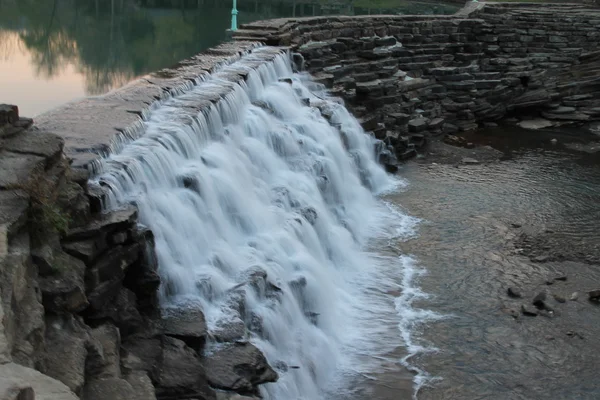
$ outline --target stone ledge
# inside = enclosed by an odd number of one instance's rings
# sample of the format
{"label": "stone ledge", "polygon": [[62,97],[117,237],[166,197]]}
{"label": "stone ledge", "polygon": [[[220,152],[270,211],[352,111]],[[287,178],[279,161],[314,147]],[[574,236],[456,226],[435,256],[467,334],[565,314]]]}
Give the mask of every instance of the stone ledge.
{"label": "stone ledge", "polygon": [[213,72],[226,63],[230,63],[238,59],[245,53],[250,52],[260,44],[256,42],[241,41],[230,43],[225,43],[179,63],[172,68],[165,69],[138,79],[121,88],[102,96],[88,98],[70,103],[41,115],[36,118],[36,126],[41,130],[54,132],[65,140],[65,154],[73,160],[72,167],[86,169],[92,163],[108,153],[118,136],[136,131],[135,125],[141,123],[141,117],[154,102],[168,98],[172,94],[190,87],[199,77]]}

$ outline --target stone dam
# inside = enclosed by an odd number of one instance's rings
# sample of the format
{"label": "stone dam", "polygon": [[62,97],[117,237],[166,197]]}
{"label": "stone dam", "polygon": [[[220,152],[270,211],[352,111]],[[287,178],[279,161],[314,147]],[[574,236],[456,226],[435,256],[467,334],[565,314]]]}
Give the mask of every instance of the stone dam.
{"label": "stone dam", "polygon": [[[387,178],[376,167],[377,160],[393,172],[396,161],[410,158],[432,138],[458,135],[514,116],[527,115],[557,124],[580,127],[600,120],[600,9],[580,4],[470,3],[453,16],[381,16],[300,18],[262,21],[243,26],[230,41],[167,69],[145,76],[111,93],[70,103],[33,120],[21,117],[16,106],[0,106],[0,399],[193,399],[320,398],[320,366],[300,348],[291,345],[289,332],[271,331],[271,305],[279,302],[293,318],[297,310],[288,304],[302,304],[300,315],[288,321],[294,330],[327,348],[330,344],[316,328],[326,324],[327,311],[306,296],[316,293],[307,274],[280,283],[268,264],[281,255],[264,256],[263,265],[244,269],[236,285],[225,286],[226,273],[237,274],[227,244],[206,263],[218,271],[208,279],[164,267],[165,260],[185,267],[184,251],[201,260],[209,234],[234,241],[251,234],[260,223],[243,213],[243,205],[228,197],[237,187],[257,177],[243,174],[250,164],[271,172],[284,168],[280,158],[299,164],[320,165],[314,182],[297,181],[311,189],[293,199],[294,188],[277,186],[276,201],[300,226],[295,233],[323,243],[334,239],[319,236],[320,221],[330,221],[351,232],[341,239],[361,241],[351,225]],[[253,108],[246,132],[259,142],[261,127],[301,136],[290,143],[281,135],[267,138],[279,158],[262,164],[251,156],[262,153],[256,142],[243,142],[244,158],[220,146],[209,156],[200,151],[209,142],[239,143],[242,133],[230,126],[242,119],[240,105]],[[225,228],[208,213],[191,222],[190,215],[166,215],[171,211],[212,201],[227,211],[221,218],[237,218]],[[209,183],[197,180],[197,169],[218,167],[231,163],[230,175],[213,174]],[[337,143],[320,146],[309,130],[338,134]],[[284,115],[295,113],[316,118],[304,124],[286,125]],[[314,259],[342,257],[333,242]],[[246,193],[256,215],[264,210],[248,185]],[[195,156],[203,162],[179,172],[177,163]],[[164,148],[182,155],[178,162],[164,159]],[[160,191],[170,184],[181,189],[175,198]],[[252,239],[253,256],[261,246],[260,239]],[[167,234],[180,228],[184,233],[172,240]],[[203,295],[199,301],[189,300],[194,289]],[[310,203],[310,198],[323,196],[323,204]],[[298,270],[305,260],[298,259],[292,269]],[[347,110],[359,120],[355,127]],[[277,85],[278,93],[269,92],[270,85]],[[186,235],[199,240],[186,243]],[[312,225],[317,233],[304,232]],[[297,149],[298,143],[311,151]]]}

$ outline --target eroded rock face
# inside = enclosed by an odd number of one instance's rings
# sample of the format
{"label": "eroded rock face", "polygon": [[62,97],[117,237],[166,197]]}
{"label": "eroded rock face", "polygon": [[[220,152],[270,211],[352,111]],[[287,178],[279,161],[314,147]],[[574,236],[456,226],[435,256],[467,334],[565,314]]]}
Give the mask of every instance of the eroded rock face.
{"label": "eroded rock face", "polygon": [[218,350],[213,353],[206,356],[204,362],[207,372],[208,382],[216,388],[234,391],[242,394],[247,393],[251,394],[257,392],[257,385],[264,383],[277,381],[278,375],[271,367],[268,363],[262,352],[253,345],[248,343],[232,345]]}
{"label": "eroded rock face", "polygon": [[206,374],[203,366],[196,352],[187,346],[183,341],[166,336],[162,338],[163,351],[162,356],[162,362],[158,376],[157,386],[157,394],[159,398],[171,397],[181,395],[194,395],[206,400],[215,399],[215,393],[207,386]]}
{"label": "eroded rock face", "polygon": [[40,291],[37,282],[37,271],[31,261],[28,235],[21,234],[12,240],[3,260],[0,260],[0,292],[4,315],[4,336],[13,361],[29,367],[34,367],[38,365],[41,359],[42,350],[44,346],[44,311],[41,301]]}
{"label": "eroded rock face", "polygon": [[48,273],[44,276],[39,278],[39,282],[42,295],[43,304],[46,310],[56,313],[68,312],[77,313],[86,309],[89,305],[85,291],[85,284],[84,280],[85,272],[85,264],[81,261],[59,250],[55,252],[50,250],[50,254],[47,258],[39,254],[34,259],[37,265],[47,265],[47,269]]}
{"label": "eroded rock face", "polygon": [[101,378],[97,379],[94,379],[86,383],[83,394],[81,397],[82,400],[103,400],[107,399],[120,400],[143,400],[138,395],[130,383],[125,380],[118,378]]}
{"label": "eroded rock face", "polygon": [[60,381],[66,385],[76,394],[80,395],[85,381],[85,374],[87,353],[87,345],[89,341],[88,327],[76,318],[70,315],[64,316],[48,316],[46,319],[46,348],[43,372],[49,376]]}

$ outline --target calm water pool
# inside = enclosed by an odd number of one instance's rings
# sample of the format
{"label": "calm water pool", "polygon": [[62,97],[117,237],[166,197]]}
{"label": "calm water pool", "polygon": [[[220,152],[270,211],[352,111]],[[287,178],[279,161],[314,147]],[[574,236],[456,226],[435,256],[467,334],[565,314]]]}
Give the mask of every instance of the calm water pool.
{"label": "calm water pool", "polygon": [[[102,94],[144,74],[170,66],[184,58],[189,57],[226,39],[226,30],[230,24],[231,1],[215,0],[0,0],[0,103],[19,104],[22,115],[35,116],[68,101],[85,96]],[[435,13],[453,13],[458,7],[423,3],[401,2],[398,10],[365,9],[349,7],[335,8],[289,1],[270,1],[238,0],[239,23],[279,17],[319,15],[327,13],[360,14],[372,12]]]}

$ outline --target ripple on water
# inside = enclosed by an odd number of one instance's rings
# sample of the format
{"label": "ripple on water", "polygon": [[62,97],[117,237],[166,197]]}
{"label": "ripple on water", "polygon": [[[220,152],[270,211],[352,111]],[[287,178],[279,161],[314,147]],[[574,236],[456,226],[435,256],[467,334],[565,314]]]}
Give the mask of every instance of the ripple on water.
{"label": "ripple on water", "polygon": [[[599,266],[570,261],[551,263],[533,263],[527,258],[515,254],[514,242],[524,233],[533,237],[542,236],[551,238],[542,244],[557,247],[566,254],[581,252],[600,252],[600,165],[579,163],[577,156],[556,152],[539,153],[527,151],[512,160],[494,164],[455,167],[444,165],[408,166],[402,175],[411,183],[407,191],[387,197],[391,202],[402,205],[409,213],[423,219],[416,238],[399,244],[400,251],[412,255],[428,272],[418,277],[420,290],[433,296],[415,298],[412,307],[451,316],[418,327],[423,343],[432,343],[439,351],[410,357],[412,363],[432,376],[442,377],[432,387],[426,386],[419,392],[418,399],[504,399],[569,398],[600,399],[600,385],[595,372],[600,362],[600,313],[591,303],[581,300],[553,304],[557,313],[552,318],[538,317],[513,319],[508,311],[518,308],[542,289],[565,296],[600,283]],[[507,286],[519,286],[526,297],[522,300],[512,300],[505,295]],[[561,271],[568,273],[568,281],[546,286],[547,277]],[[568,331],[583,332],[585,341],[566,335]],[[511,227],[512,222],[523,227],[518,229]]]}

